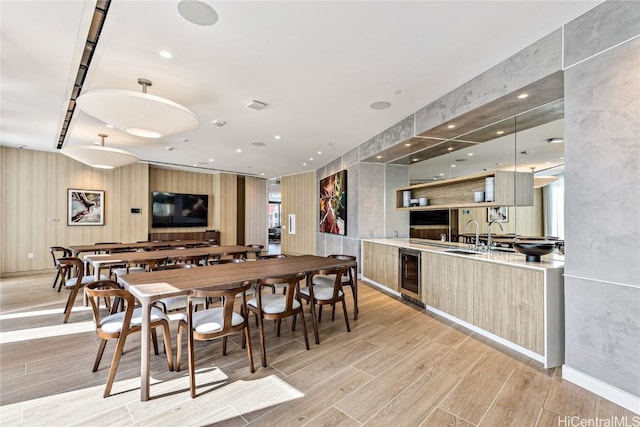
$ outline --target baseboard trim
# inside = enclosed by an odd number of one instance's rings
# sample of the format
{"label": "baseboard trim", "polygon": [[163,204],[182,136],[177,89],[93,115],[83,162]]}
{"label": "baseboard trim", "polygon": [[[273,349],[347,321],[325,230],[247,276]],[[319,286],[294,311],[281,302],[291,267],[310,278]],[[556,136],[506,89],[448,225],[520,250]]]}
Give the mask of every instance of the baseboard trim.
{"label": "baseboard trim", "polygon": [[635,413],[640,415],[640,398],[601,381],[566,365],[562,366],[562,378],[579,386],[618,405]]}

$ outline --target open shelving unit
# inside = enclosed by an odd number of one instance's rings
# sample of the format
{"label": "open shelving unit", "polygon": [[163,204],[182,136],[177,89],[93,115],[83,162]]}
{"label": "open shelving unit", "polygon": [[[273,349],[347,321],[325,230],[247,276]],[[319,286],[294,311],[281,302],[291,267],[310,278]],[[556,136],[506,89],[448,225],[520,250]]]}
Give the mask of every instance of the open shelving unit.
{"label": "open shelving unit", "polygon": [[[417,210],[428,210],[453,209],[471,207],[522,206],[533,206],[533,174],[526,172],[492,171],[484,173],[408,186],[396,190],[396,209],[410,211]],[[485,181],[486,177],[494,177],[494,201],[478,203],[474,202],[474,191],[485,191]],[[424,197],[428,199],[428,206],[403,207],[403,192],[408,190],[412,192],[411,198],[419,198]]]}

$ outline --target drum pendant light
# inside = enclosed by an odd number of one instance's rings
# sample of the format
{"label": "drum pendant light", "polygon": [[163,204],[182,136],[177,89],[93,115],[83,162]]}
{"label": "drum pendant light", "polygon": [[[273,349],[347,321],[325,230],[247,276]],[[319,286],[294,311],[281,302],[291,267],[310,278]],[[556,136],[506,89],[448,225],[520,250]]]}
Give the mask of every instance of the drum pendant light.
{"label": "drum pendant light", "polygon": [[156,138],[185,132],[195,129],[199,126],[199,121],[193,113],[185,107],[173,101],[147,93],[147,88],[151,86],[153,82],[139,77],[138,82],[142,87],[142,92],[116,89],[109,89],[90,91],[77,97],[77,105],[88,114],[100,120],[132,135],[148,138]]}
{"label": "drum pendant light", "polygon": [[83,145],[66,147],[61,150],[62,154],[87,165],[95,168],[108,169],[112,169],[130,164],[135,163],[139,160],[136,156],[126,151],[118,149],[106,147],[104,145],[104,140],[109,135],[103,134],[99,134],[101,141],[101,145]]}

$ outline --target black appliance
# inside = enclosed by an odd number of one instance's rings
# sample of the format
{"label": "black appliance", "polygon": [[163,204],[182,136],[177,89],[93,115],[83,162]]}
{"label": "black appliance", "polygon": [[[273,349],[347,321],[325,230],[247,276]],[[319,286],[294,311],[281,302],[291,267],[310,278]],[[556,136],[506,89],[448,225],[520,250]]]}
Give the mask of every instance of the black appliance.
{"label": "black appliance", "polygon": [[401,248],[399,252],[400,257],[399,262],[399,274],[400,292],[404,298],[423,306],[422,300],[420,279],[421,275],[421,251],[405,248]]}

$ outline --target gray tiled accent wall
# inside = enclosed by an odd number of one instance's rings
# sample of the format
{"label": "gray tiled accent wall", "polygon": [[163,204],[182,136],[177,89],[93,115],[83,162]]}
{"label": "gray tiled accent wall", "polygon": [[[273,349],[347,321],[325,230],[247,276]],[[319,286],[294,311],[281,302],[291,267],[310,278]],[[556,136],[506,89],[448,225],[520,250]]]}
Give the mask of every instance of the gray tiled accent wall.
{"label": "gray tiled accent wall", "polygon": [[605,2],[565,26],[566,64],[590,57],[565,70],[565,213],[566,220],[565,309],[565,364],[573,369],[640,398],[640,261],[640,222],[637,217],[640,208],[640,38],[636,38],[614,48],[610,48],[629,36],[629,30],[635,28],[636,36],[639,31],[638,21],[632,25],[622,25],[624,15],[637,16],[638,2]]}
{"label": "gray tiled accent wall", "polygon": [[566,325],[565,344],[565,364],[579,371],[635,396],[640,396],[640,288],[615,285],[570,277],[565,277],[565,321]]}
{"label": "gray tiled accent wall", "polygon": [[385,167],[385,186],[384,190],[385,198],[385,230],[384,237],[395,237],[395,231],[398,231],[398,237],[409,237],[409,212],[405,211],[396,210],[396,190],[407,185],[409,181],[409,166],[388,164]]}
{"label": "gray tiled accent wall", "polygon": [[564,64],[565,68],[636,36],[640,33],[640,1],[605,1],[586,13],[565,25],[565,57]]}
{"label": "gray tiled accent wall", "polygon": [[452,119],[499,98],[562,69],[562,30],[558,29],[482,74],[478,76],[416,112],[416,133],[419,134],[447,121]]}

